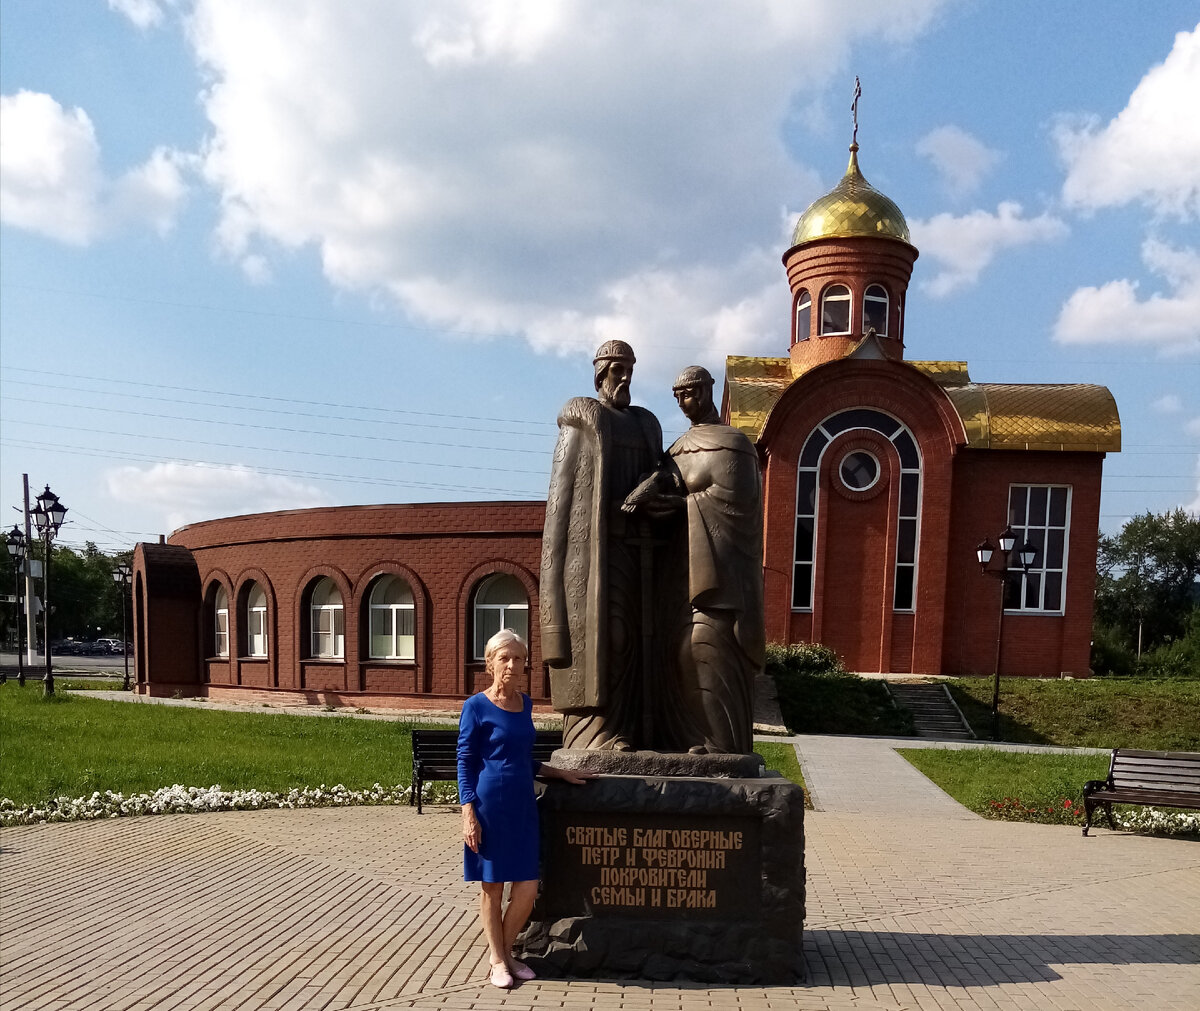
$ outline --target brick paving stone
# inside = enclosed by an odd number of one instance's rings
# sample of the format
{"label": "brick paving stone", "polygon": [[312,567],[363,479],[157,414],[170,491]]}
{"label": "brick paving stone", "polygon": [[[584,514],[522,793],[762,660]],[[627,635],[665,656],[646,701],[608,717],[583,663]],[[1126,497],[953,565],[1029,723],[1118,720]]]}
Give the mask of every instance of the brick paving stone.
{"label": "brick paving stone", "polygon": [[[787,987],[735,987],[540,980],[502,994],[485,983],[486,957],[477,923],[477,888],[463,883],[454,809],[358,808],[153,817],[0,829],[0,1009],[15,1011],[224,1011],[382,1011],[389,1008],[618,1011],[702,1011],[709,1008],[890,1011],[1198,1008],[1200,988],[1200,844],[1099,831],[1085,840],[1074,827],[988,822],[962,810],[878,740],[803,738],[797,748],[820,808],[807,822],[809,876],[805,984]],[[871,794],[904,800],[872,806]]]}

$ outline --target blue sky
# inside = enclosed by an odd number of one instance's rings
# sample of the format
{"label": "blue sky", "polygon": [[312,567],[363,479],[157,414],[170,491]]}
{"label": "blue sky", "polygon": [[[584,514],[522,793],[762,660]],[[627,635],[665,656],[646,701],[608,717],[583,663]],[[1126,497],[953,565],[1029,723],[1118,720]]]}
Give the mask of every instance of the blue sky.
{"label": "blue sky", "polygon": [[1100,382],[1116,395],[1126,448],[1106,460],[1101,524],[1113,531],[1131,514],[1200,505],[1200,52],[1194,3],[776,0],[671,4],[480,0],[274,0],[0,0],[0,392],[3,398],[0,503],[19,505],[23,472],[35,493],[48,482],[70,509],[63,539],[120,549],[199,518],[314,505],[544,496],[558,406],[591,388],[591,351],[609,336],[630,340],[639,356],[633,397],[659,414],[668,440],[684,426],[668,391],[674,374],[694,362],[720,374],[726,354],[787,354],[789,294],[780,259],[797,214],[837,182],[845,166],[854,75],[861,76],[860,161],[865,177],[902,207],[920,252],[907,305],[906,354],[911,359],[966,359],[977,382]]}

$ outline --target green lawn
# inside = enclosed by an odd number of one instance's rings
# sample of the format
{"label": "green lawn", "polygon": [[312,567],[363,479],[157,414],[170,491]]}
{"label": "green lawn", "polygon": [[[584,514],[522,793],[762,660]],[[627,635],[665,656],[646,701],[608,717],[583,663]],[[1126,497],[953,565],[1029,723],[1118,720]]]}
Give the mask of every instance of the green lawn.
{"label": "green lawn", "polygon": [[779,772],[784,777],[804,788],[805,806],[812,807],[794,747],[791,743],[775,742],[755,742],[754,749],[764,760],[768,769]]}
{"label": "green lawn", "polygon": [[1105,778],[1110,760],[1108,755],[1024,753],[987,749],[898,748],[898,753],[965,807],[987,817],[1060,823],[1076,823],[1075,808],[1082,810],[1082,786],[1088,780]]}
{"label": "green lawn", "polygon": [[[1131,678],[1100,678],[1069,680],[1003,678],[1000,685],[1000,738],[1005,741],[1079,747],[1128,747],[1155,750],[1200,751],[1200,680]],[[979,738],[990,739],[992,682],[988,677],[949,681],[950,691]]]}
{"label": "green lawn", "polygon": [[[410,729],[433,725],[360,719],[350,716],[316,717],[248,711],[244,713],[96,700],[61,691],[48,701],[37,684],[22,689],[11,683],[0,687],[0,795],[19,805],[36,804],[56,796],[83,797],[95,792],[146,793],[176,784],[278,792],[340,783],[350,789],[365,789],[377,782],[385,786],[408,785],[411,773]],[[771,742],[757,747],[769,767],[803,785],[793,747]]]}
{"label": "green lawn", "polygon": [[86,796],[97,790],[139,794],[175,784],[273,791],[341,783],[351,789],[408,784],[411,773],[409,731],[415,725],[341,717],[319,718],[254,712],[240,713],[96,700],[61,692],[46,701],[39,685],[27,685],[24,691],[11,682],[0,687],[0,795],[20,804],[36,803],[54,796]]}

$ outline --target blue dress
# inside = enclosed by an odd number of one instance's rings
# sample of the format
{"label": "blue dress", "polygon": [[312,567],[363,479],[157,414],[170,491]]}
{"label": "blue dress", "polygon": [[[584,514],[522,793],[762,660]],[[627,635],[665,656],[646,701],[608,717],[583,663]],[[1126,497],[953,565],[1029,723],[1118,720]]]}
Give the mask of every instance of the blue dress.
{"label": "blue dress", "polygon": [[532,720],[532,701],[522,694],[523,706],[520,712],[509,712],[494,704],[482,691],[468,698],[461,711],[457,751],[459,803],[472,803],[481,828],[481,843],[477,854],[464,845],[464,880],[494,882],[537,880],[539,876],[539,837],[534,778],[540,764],[531,757],[536,732]]}

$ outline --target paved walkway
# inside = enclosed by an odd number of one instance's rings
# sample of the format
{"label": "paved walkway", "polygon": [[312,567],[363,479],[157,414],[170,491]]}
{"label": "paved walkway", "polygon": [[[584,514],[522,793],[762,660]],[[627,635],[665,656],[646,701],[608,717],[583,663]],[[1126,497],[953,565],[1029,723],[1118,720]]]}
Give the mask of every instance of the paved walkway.
{"label": "paved walkway", "polygon": [[475,913],[476,891],[459,880],[458,816],[453,808],[359,808],[134,818],[0,830],[0,1008],[57,1011],[233,1011],[382,1011],[386,1009],[679,1009],[717,1008],[892,1011],[966,1009],[1177,1009],[1200,1009],[1200,843],[1099,831],[1085,840],[1077,828],[990,822],[967,813],[894,754],[895,740],[806,736],[795,740],[818,809],[807,820],[806,982],[792,987],[719,987],[541,979],[504,994],[484,983],[485,955]]}

